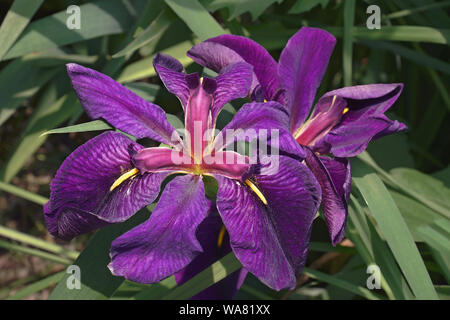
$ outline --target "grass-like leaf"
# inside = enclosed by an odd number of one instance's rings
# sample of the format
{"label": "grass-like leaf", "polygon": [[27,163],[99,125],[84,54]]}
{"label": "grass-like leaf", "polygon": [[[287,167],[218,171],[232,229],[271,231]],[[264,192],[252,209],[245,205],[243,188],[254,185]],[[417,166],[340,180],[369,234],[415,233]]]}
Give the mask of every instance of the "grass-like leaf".
{"label": "grass-like leaf", "polygon": [[336,277],[316,270],[305,267],[302,273],[310,277],[329,284],[334,285],[341,288],[349,291],[357,295],[365,298],[371,300],[384,300],[384,298],[378,294],[374,293],[367,289]]}
{"label": "grass-like leaf", "polygon": [[345,86],[351,86],[352,82],[352,76],[353,38],[353,34],[352,30],[354,26],[355,4],[355,0],[348,0],[344,2],[344,16],[343,39],[343,52],[342,56],[343,62],[343,80]]}
{"label": "grass-like leaf", "polygon": [[226,33],[224,29],[220,25],[209,13],[200,3],[198,0],[185,1],[183,0],[165,0],[166,4],[174,11],[201,40],[206,40],[206,39]]}
{"label": "grass-like leaf", "polygon": [[244,13],[249,12],[253,20],[257,19],[269,6],[276,2],[281,4],[282,0],[214,0],[208,5],[207,9],[213,12],[219,9],[224,8],[228,8],[229,14],[228,20],[232,20]]}
{"label": "grass-like leaf", "polygon": [[112,129],[110,125],[105,122],[101,120],[95,120],[93,121],[92,121],[80,124],[64,127],[50,130],[43,133],[39,136],[43,136],[51,134],[62,133],[80,132],[95,131],[105,130]]}
{"label": "grass-like leaf", "polygon": [[19,57],[37,51],[41,51],[106,35],[121,33],[129,29],[133,21],[131,13],[125,1],[118,1],[103,0],[92,3],[88,3],[80,6],[82,16],[80,29],[72,29],[67,28],[66,23],[68,16],[65,10],[31,23],[24,31],[13,47],[9,50],[3,59],[9,59]]}
{"label": "grass-like leaf", "polygon": [[69,259],[65,258],[46,252],[36,249],[31,248],[18,244],[13,243],[6,241],[0,239],[0,247],[11,251],[16,252],[22,253],[38,257],[56,263],[60,264],[67,265],[71,264],[74,261]]}
{"label": "grass-like leaf", "polygon": [[142,212],[142,214],[137,214],[126,222],[102,228],[93,236],[82,252],[74,263],[80,268],[81,290],[69,290],[66,285],[67,278],[71,275],[66,274],[61,280],[53,291],[49,298],[55,300],[86,300],[107,299],[116,291],[123,282],[125,278],[113,276],[107,267],[110,261],[109,252],[112,241],[125,232],[143,221],[149,215]]}
{"label": "grass-like leaf", "polygon": [[38,292],[51,286],[59,282],[64,277],[65,273],[65,271],[61,271],[61,272],[56,273],[47,277],[43,279],[26,286],[24,289],[20,290],[13,295],[7,298],[7,300],[20,300],[27,297],[32,294]]}
{"label": "grass-like leaf", "polygon": [[79,253],[75,251],[69,250],[57,244],[49,242],[39,238],[20,232],[16,230],[10,229],[0,225],[0,236],[12,240],[44,250],[52,253],[56,255],[68,258],[70,260],[74,260],[78,257]]}
{"label": "grass-like leaf", "polygon": [[395,203],[383,183],[373,171],[366,165],[360,163],[360,165],[352,166],[353,174],[353,180],[361,193],[387,242],[394,255],[412,290],[416,297],[420,299],[437,299],[437,295],[419,252],[415,244],[412,236]]}
{"label": "grass-like leaf", "polygon": [[41,205],[45,204],[48,200],[47,198],[20,188],[15,186],[11,184],[5,183],[0,181],[0,190],[2,190],[20,197],[35,203]]}
{"label": "grass-like leaf", "polygon": [[0,62],[3,57],[8,51],[17,39],[28,24],[36,11],[37,11],[43,2],[43,0],[15,0],[12,5],[5,17],[0,28]]}
{"label": "grass-like leaf", "polygon": [[128,54],[132,54],[136,50],[160,38],[174,20],[173,14],[170,14],[167,10],[163,10],[155,20],[143,31],[131,42],[123,49],[113,55],[113,58],[124,56]]}
{"label": "grass-like leaf", "polygon": [[197,294],[203,290],[218,282],[227,276],[241,268],[241,263],[236,258],[232,252],[227,255],[207,268],[185,283],[172,291],[162,298],[164,300],[180,300],[187,299]]}

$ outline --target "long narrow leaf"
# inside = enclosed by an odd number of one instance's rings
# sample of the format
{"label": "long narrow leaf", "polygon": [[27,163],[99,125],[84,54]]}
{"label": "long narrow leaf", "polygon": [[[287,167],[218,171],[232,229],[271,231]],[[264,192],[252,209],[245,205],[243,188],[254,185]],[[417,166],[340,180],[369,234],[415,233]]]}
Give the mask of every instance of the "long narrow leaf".
{"label": "long narrow leaf", "polygon": [[78,252],[66,249],[58,244],[52,243],[36,237],[20,232],[16,230],[10,229],[0,225],[0,236],[25,244],[41,249],[51,252],[59,256],[63,256],[73,260],[77,258],[79,254]]}
{"label": "long narrow leaf", "polygon": [[7,298],[7,300],[20,300],[27,297],[32,294],[38,292],[51,286],[57,283],[64,277],[65,273],[65,271],[61,271],[29,285],[23,289],[17,292],[13,295]]}
{"label": "long narrow leaf", "polygon": [[352,75],[353,39],[353,35],[352,31],[354,23],[355,7],[355,0],[348,0],[344,2],[344,16],[343,39],[343,80],[345,86],[351,86],[352,82]]}
{"label": "long narrow leaf", "polygon": [[45,204],[48,200],[47,198],[20,188],[10,184],[6,183],[0,181],[0,190],[2,190],[20,197],[38,204],[41,205]]}
{"label": "long narrow leaf", "polygon": [[192,0],[188,1],[180,0],[164,0],[167,4],[188,26],[201,40],[206,40],[206,39],[226,33],[225,31],[209,13],[200,3],[198,0]]}
{"label": "long narrow leaf", "polygon": [[10,59],[25,55],[32,52],[41,51],[105,35],[120,33],[129,29],[132,23],[132,16],[124,0],[118,1],[102,0],[92,3],[88,3],[80,6],[80,11],[82,16],[80,29],[69,29],[66,25],[66,21],[68,16],[65,10],[31,23],[24,31],[22,35],[11,49],[9,50],[4,59]]}
{"label": "long narrow leaf", "polygon": [[178,287],[162,298],[164,300],[178,300],[187,299],[197,294],[203,290],[225,278],[227,276],[236,271],[241,267],[241,263],[236,258],[232,252],[213,264],[179,287]]}
{"label": "long narrow leaf", "polygon": [[60,264],[68,265],[72,263],[73,261],[69,259],[63,258],[53,254],[39,250],[31,248],[21,245],[2,240],[0,238],[0,247],[9,250],[13,252],[18,252],[34,256]]}
{"label": "long narrow leaf", "polygon": [[364,198],[379,227],[392,251],[416,297],[420,299],[437,299],[437,295],[419,252],[415,244],[412,236],[395,203],[383,183],[373,171],[367,166],[360,162],[360,165],[352,166],[353,172],[353,180]]}
{"label": "long narrow leaf", "polygon": [[96,120],[92,121],[76,125],[69,126],[61,128],[53,129],[45,132],[40,135],[41,136],[52,134],[61,133],[82,132],[92,131],[96,131],[112,129],[112,127],[103,121],[101,120]]}
{"label": "long narrow leaf", "polygon": [[349,291],[355,294],[370,300],[383,300],[384,298],[378,294],[374,293],[367,289],[359,286],[354,285],[354,284],[338,278],[313,269],[307,268],[305,267],[302,273],[310,277],[327,283],[341,288]]}
{"label": "long narrow leaf", "polygon": [[3,21],[0,28],[0,62],[5,55],[28,24],[35,13],[39,8],[43,2],[43,0],[15,0]]}

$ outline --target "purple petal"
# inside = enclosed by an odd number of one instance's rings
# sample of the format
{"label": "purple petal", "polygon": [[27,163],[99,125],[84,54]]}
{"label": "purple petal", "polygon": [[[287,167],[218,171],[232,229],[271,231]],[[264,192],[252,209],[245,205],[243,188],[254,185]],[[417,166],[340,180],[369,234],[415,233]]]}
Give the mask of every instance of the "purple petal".
{"label": "purple petal", "polygon": [[[147,137],[152,139],[169,145],[173,145],[177,144],[179,139],[174,129],[167,119],[165,113],[160,107],[141,98],[126,88],[109,77],[94,70],[72,63],[67,65],[67,70],[72,82],[73,87],[82,105],[90,117],[94,119],[103,118],[115,127],[137,138],[142,138]],[[174,141],[171,140],[173,135]]]}
{"label": "purple petal", "polygon": [[350,111],[355,110],[362,110],[366,113],[373,114],[382,114],[388,110],[399,97],[403,88],[403,83],[395,83],[391,84],[377,84],[361,85],[341,88],[328,92],[320,99],[336,95],[347,100]]}
{"label": "purple petal", "polygon": [[[387,135],[393,134],[402,131],[406,130],[409,128],[403,123],[399,122],[396,120],[393,121],[389,119],[389,121],[387,121],[391,124],[386,128],[380,132],[376,134],[373,138],[373,139],[377,139]],[[380,116],[380,118],[383,118],[383,116]]]}
{"label": "purple petal", "polygon": [[319,29],[306,27],[302,27],[295,35],[291,37],[281,54],[279,62],[278,75],[281,86],[285,91],[284,95],[287,108],[291,116],[290,129],[293,134],[304,122],[309,113],[313,103],[316,92],[324,75],[331,55],[336,42],[336,40],[329,32]]}
{"label": "purple petal", "polygon": [[243,60],[253,66],[254,76],[250,90],[252,91],[259,84],[261,85],[264,95],[267,100],[272,100],[276,93],[278,88],[277,69],[277,63],[267,51],[267,50],[252,40],[241,36],[229,35],[222,35],[208,40],[195,46],[187,54],[196,62],[213,70],[219,72],[226,66]]}
{"label": "purple petal", "polygon": [[[186,268],[175,274],[175,278],[179,286],[183,284],[218,260],[223,257],[231,251],[228,234],[225,233],[223,239],[219,242],[220,233],[223,225],[220,217],[215,208],[199,226],[196,235],[203,249],[203,253],[199,254]],[[195,300],[219,300],[232,299],[240,288],[248,272],[242,268],[234,272],[222,280],[191,298]]]}
{"label": "purple petal", "polygon": [[270,102],[264,103],[252,102],[242,106],[233,118],[230,123],[226,125],[216,139],[215,146],[216,150],[220,149],[228,145],[234,141],[249,140],[257,139],[259,137],[261,141],[266,133],[268,140],[268,145],[278,148],[283,152],[290,154],[303,159],[305,154],[301,146],[297,143],[288,130],[289,122],[289,118],[283,106],[276,102]]}
{"label": "purple petal", "polygon": [[352,157],[364,151],[370,141],[375,138],[406,129],[404,124],[388,119],[384,114],[393,104],[399,96],[402,90],[403,84],[375,84],[373,85],[364,85],[344,88],[332,91],[326,94],[320,99],[318,105],[324,99],[328,98],[335,95],[345,100],[349,109],[342,117],[341,122],[337,125],[322,139],[314,145],[314,150],[323,153],[329,152],[338,157]]}
{"label": "purple petal", "polygon": [[217,176],[219,187],[217,198],[217,206],[225,226],[230,236],[231,246],[236,256],[247,270],[259,278],[263,283],[276,290],[295,287],[297,275],[301,272],[306,260],[312,223],[320,203],[321,194],[320,187],[310,170],[296,160],[283,156],[279,156],[279,167],[277,172],[270,174],[254,176],[254,183],[266,200],[267,204],[248,186],[236,181]]}
{"label": "purple petal", "polygon": [[244,62],[240,62],[228,66],[222,70],[221,74],[216,79],[217,87],[214,93],[214,103],[212,111],[212,118],[214,122],[223,106],[228,102],[235,99],[245,97],[248,93],[250,88],[252,77],[252,67],[248,64]]}
{"label": "purple petal", "polygon": [[133,168],[130,156],[143,147],[119,133],[111,132],[105,132],[90,140],[78,148],[63,162],[51,184],[51,191],[50,200],[45,207],[45,220],[50,233],[57,237],[68,240],[80,234],[94,230],[109,223],[115,223],[125,221],[140,209],[153,202],[159,193],[161,183],[168,173],[144,174],[138,175],[125,181],[110,192],[110,189],[114,182],[125,172]]}
{"label": "purple petal", "polygon": [[322,205],[326,222],[330,233],[331,241],[334,246],[338,243],[342,241],[345,235],[345,229],[348,212],[348,202],[351,186],[351,170],[349,160],[342,158],[337,158],[333,159],[325,157],[317,157],[310,149],[306,148],[307,153],[306,162],[308,166],[314,174],[320,184],[322,191]]}
{"label": "purple petal", "polygon": [[176,59],[167,55],[158,53],[154,59],[153,64],[155,69],[168,91],[177,96],[181,101],[183,108],[187,105],[192,90],[198,87],[201,82],[197,73],[189,74],[184,73],[182,64]]}
{"label": "purple petal", "polygon": [[113,241],[110,254],[112,260],[108,267],[114,275],[123,276],[127,279],[141,283],[156,283],[184,268],[203,250],[195,235],[196,229],[206,216],[210,205],[205,196],[204,186],[200,177],[192,175],[178,176],[168,183],[156,207],[148,220]]}

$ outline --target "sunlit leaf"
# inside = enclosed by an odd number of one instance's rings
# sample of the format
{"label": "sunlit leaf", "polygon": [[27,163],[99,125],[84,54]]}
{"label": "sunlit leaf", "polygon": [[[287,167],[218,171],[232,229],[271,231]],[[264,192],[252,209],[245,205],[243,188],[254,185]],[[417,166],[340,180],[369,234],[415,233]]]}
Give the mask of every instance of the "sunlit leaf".
{"label": "sunlit leaf", "polygon": [[353,180],[361,193],[376,221],[381,231],[393,253],[416,297],[420,299],[436,299],[437,295],[434,288],[423,261],[415,244],[412,236],[395,203],[386,188],[376,174],[369,167],[362,164],[357,166],[352,166],[353,174]]}

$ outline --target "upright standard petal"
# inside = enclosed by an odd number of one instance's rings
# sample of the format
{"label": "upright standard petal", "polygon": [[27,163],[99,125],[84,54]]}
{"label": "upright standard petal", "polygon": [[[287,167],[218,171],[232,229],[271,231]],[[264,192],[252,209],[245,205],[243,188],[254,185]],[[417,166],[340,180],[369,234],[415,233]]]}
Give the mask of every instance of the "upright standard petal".
{"label": "upright standard petal", "polygon": [[159,193],[160,185],[168,173],[153,173],[138,174],[124,181],[111,191],[112,184],[124,173],[133,168],[131,158],[133,154],[143,147],[119,133],[111,132],[106,132],[90,140],[78,148],[63,162],[51,184],[51,192],[50,199],[44,210],[46,223],[50,233],[57,237],[68,240],[80,234],[91,231],[109,223],[115,223],[125,221],[139,210],[154,201]]}
{"label": "upright standard petal", "polygon": [[348,213],[348,201],[351,189],[351,174],[350,163],[347,159],[341,158],[336,158],[332,159],[327,157],[318,157],[308,148],[304,148],[307,152],[306,162],[308,166],[314,174],[320,184],[322,191],[322,205],[326,222],[333,246],[342,241],[344,237],[347,217]]}
{"label": "upright standard petal", "polygon": [[[180,285],[186,282],[196,275],[227,254],[232,251],[229,242],[229,237],[224,228],[220,217],[213,203],[211,211],[206,219],[200,224],[196,234],[198,239],[201,244],[204,252],[200,254],[186,267],[174,275],[176,282]],[[243,283],[247,274],[246,270],[242,268],[234,272],[225,278],[199,293],[190,299],[196,300],[228,300],[233,298]]]}
{"label": "upright standard petal", "polygon": [[[94,119],[103,118],[115,127],[137,138],[142,138],[147,137],[160,142],[173,146],[178,144],[179,140],[172,126],[168,121],[164,112],[160,107],[141,98],[120,84],[109,77],[94,70],[72,63],[67,65],[67,70],[72,82],[73,87],[82,105],[90,117]],[[176,140],[172,141],[172,135]]]}
{"label": "upright standard petal", "polygon": [[278,80],[276,76],[277,72],[277,63],[267,51],[267,50],[253,40],[241,36],[229,35],[222,35],[217,37],[209,39],[202,43],[195,46],[188,51],[188,55],[196,62],[217,72],[228,65],[240,61],[244,61],[253,66],[254,78],[252,81],[251,92],[260,83],[265,98],[272,101],[279,87]]}
{"label": "upright standard petal", "polygon": [[113,241],[110,254],[111,262],[108,267],[114,275],[123,276],[127,279],[141,283],[156,283],[184,268],[203,250],[195,235],[198,226],[206,217],[210,205],[205,196],[204,186],[200,176],[186,175],[176,177],[168,183],[156,207],[148,220]]}
{"label": "upright standard petal", "polygon": [[285,90],[284,94],[285,104],[290,114],[291,119],[290,124],[291,133],[293,133],[302,125],[309,113],[313,103],[316,92],[325,73],[328,63],[336,42],[336,40],[329,32],[319,29],[306,27],[302,27],[295,35],[291,37],[281,54],[278,69],[278,75],[280,83],[280,87]]}
{"label": "upright standard petal", "polygon": [[393,104],[399,96],[402,90],[403,84],[373,84],[347,87],[329,92],[319,100],[318,105],[323,101],[333,96],[336,96],[345,100],[347,106],[346,111],[341,120],[327,135],[315,143],[313,149],[321,153],[331,153],[338,157],[352,157],[364,151],[368,144],[372,139],[406,129],[404,124],[389,119],[384,114]]}
{"label": "upright standard petal", "polygon": [[288,157],[280,156],[278,171],[262,175],[255,175],[244,183],[217,176],[219,187],[217,198],[217,207],[230,237],[231,246],[236,256],[247,270],[255,275],[265,284],[276,290],[295,287],[297,277],[305,263],[313,219],[320,205],[321,193],[320,187],[310,170],[296,160]]}
{"label": "upright standard petal", "polygon": [[176,59],[168,55],[158,53],[153,61],[153,65],[161,80],[169,92],[170,92],[178,97],[184,109],[188,103],[189,98],[192,92],[191,91],[197,88],[201,82],[197,73],[189,74],[184,73],[182,64]]}
{"label": "upright standard petal", "polygon": [[222,70],[220,74],[216,78],[217,87],[214,93],[214,102],[212,110],[212,117],[214,123],[217,117],[217,116],[224,105],[230,101],[239,98],[243,98],[249,93],[252,77],[252,68],[248,63],[240,62],[228,66]]}

